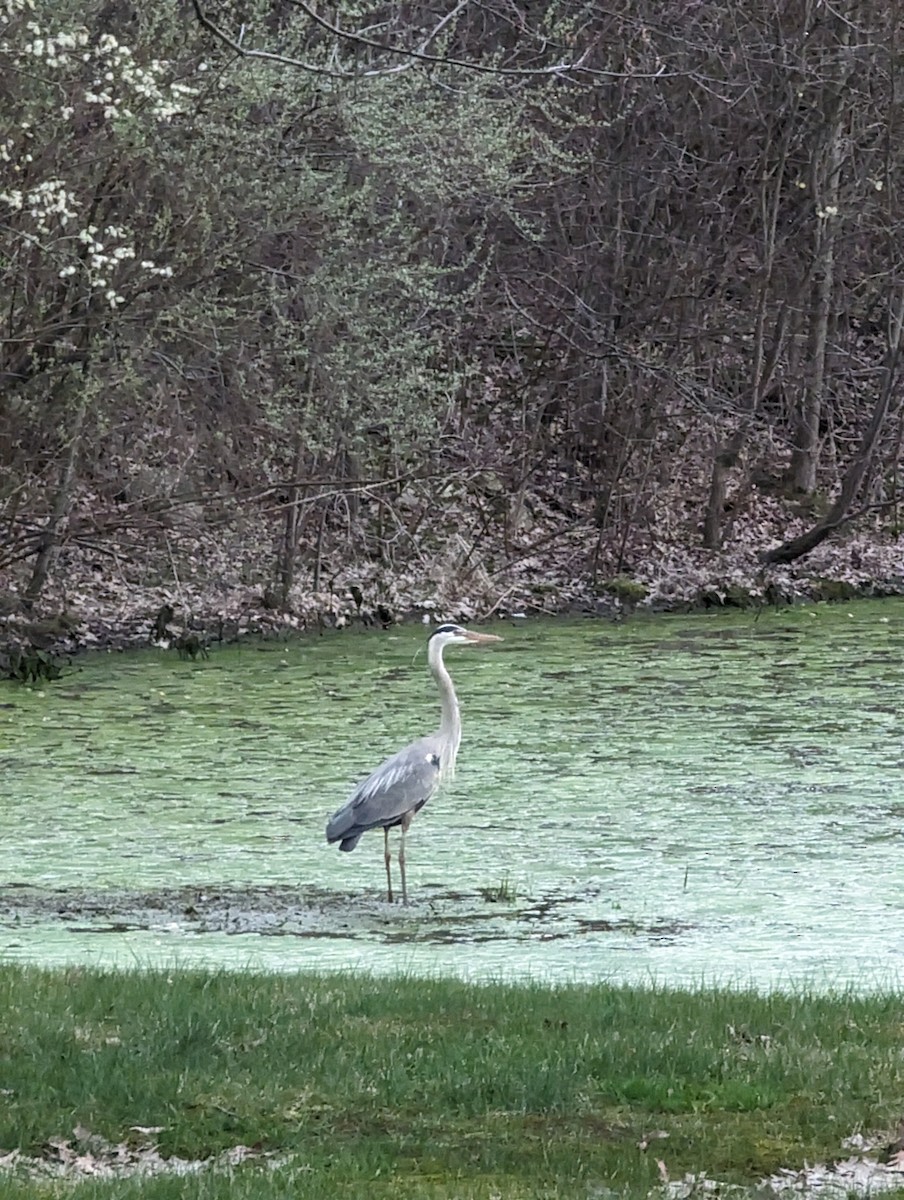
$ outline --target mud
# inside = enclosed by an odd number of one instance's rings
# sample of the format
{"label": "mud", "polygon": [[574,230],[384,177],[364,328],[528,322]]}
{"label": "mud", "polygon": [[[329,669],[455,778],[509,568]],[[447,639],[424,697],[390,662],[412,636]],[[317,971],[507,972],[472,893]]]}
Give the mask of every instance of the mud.
{"label": "mud", "polygon": [[448,891],[436,887],[421,889],[409,905],[391,904],[376,893],[340,893],[314,887],[253,887],[163,888],[151,891],[54,889],[43,890],[24,885],[0,889],[0,930],[11,932],[56,926],[74,934],[118,935],[139,930],[181,936],[217,934],[299,938],[338,938],[376,940],[391,945],[571,938],[585,934],[609,933],[660,942],[672,940],[690,927],[674,922],[639,923],[635,920],[588,920],[583,906],[595,896],[594,890],[499,898],[483,892]]}

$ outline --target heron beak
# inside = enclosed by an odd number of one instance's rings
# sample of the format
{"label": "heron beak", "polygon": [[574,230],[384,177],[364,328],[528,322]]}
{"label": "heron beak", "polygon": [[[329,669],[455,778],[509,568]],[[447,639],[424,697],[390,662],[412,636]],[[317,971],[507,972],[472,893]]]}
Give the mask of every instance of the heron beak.
{"label": "heron beak", "polygon": [[465,631],[468,641],[475,643],[482,643],[499,642],[503,640],[501,637],[495,635],[476,632],[469,630]]}

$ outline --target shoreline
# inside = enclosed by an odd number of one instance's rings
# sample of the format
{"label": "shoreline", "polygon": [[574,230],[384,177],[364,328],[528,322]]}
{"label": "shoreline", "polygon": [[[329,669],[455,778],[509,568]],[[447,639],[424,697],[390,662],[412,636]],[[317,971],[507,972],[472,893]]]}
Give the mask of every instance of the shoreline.
{"label": "shoreline", "polygon": [[867,527],[825,544],[792,564],[763,567],[763,552],[796,529],[771,511],[771,520],[736,526],[733,543],[718,551],[700,549],[690,529],[666,544],[653,541],[624,548],[618,558],[600,551],[597,532],[587,524],[547,525],[540,540],[506,543],[498,531],[479,539],[458,533],[445,539],[425,536],[404,559],[378,558],[351,539],[322,558],[303,553],[297,577],[281,602],[274,584],[272,528],[247,522],[203,538],[195,533],[143,541],[109,542],[101,556],[97,548],[68,543],[61,548],[51,577],[32,606],[23,604],[31,572],[30,560],[0,571],[0,660],[23,648],[70,656],[92,651],[118,651],[189,640],[189,653],[209,644],[285,637],[306,632],[451,620],[467,624],[514,616],[622,620],[636,613],[682,613],[904,596],[904,541]]}
{"label": "shoreline", "polygon": [[478,625],[493,620],[547,619],[554,620],[584,619],[618,622],[637,616],[660,616],[728,610],[740,611],[904,597],[904,582],[896,578],[863,581],[859,585],[821,576],[797,581],[793,590],[774,587],[762,594],[731,581],[722,588],[705,586],[694,599],[650,602],[636,596],[641,586],[624,576],[602,595],[569,598],[550,604],[551,597],[528,597],[519,602],[493,605],[491,611],[479,612],[468,601],[439,603],[429,600],[392,613],[385,605],[358,606],[352,597],[310,595],[303,612],[271,610],[251,596],[231,596],[218,608],[201,609],[178,604],[163,588],[160,596],[139,595],[127,610],[87,611],[44,601],[29,613],[19,608],[0,614],[0,668],[11,651],[31,649],[70,659],[93,653],[118,653],[152,648],[173,649],[192,659],[212,647],[234,645],[248,641],[277,641],[321,633],[435,624],[446,620]]}

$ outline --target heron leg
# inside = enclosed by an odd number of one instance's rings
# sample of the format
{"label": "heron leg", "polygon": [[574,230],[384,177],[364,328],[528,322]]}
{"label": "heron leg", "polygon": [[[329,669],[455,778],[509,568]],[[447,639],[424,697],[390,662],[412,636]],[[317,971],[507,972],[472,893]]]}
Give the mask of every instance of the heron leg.
{"label": "heron leg", "polygon": [[409,813],[401,820],[401,829],[400,846],[398,854],[398,858],[401,880],[403,904],[408,905],[405,869],[405,836],[408,828],[411,822],[411,814]]}
{"label": "heron leg", "polygon": [[[389,826],[384,827],[384,856],[387,878],[387,898],[389,903],[393,903],[393,896],[391,876],[391,856],[389,842]],[[403,875],[402,874],[404,888],[404,872],[402,867]]]}

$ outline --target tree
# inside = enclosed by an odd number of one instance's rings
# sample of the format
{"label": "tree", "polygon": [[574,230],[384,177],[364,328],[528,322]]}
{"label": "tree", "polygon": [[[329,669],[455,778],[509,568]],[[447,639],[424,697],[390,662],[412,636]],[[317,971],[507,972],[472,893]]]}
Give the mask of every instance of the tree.
{"label": "tree", "polygon": [[[0,317],[0,511],[5,561],[31,562],[20,589],[36,599],[76,546],[105,557],[126,528],[137,560],[165,578],[179,554],[222,528],[266,527],[270,551],[242,573],[287,605],[300,579],[319,586],[351,562],[375,577],[394,561],[439,559],[456,538],[470,564],[490,531],[502,527],[504,554],[525,557],[544,538],[574,534],[575,572],[612,574],[673,543],[727,546],[761,498],[854,489],[847,511],[878,511],[897,495],[895,445],[878,381],[896,377],[887,320],[900,292],[898,10],[885,6],[661,5],[635,0],[614,9],[574,3],[460,5],[244,0],[164,8],[10,0],[1,8],[2,103],[14,119],[0,149],[0,275],[8,301]],[[859,476],[850,453],[872,429],[872,448]]]}

